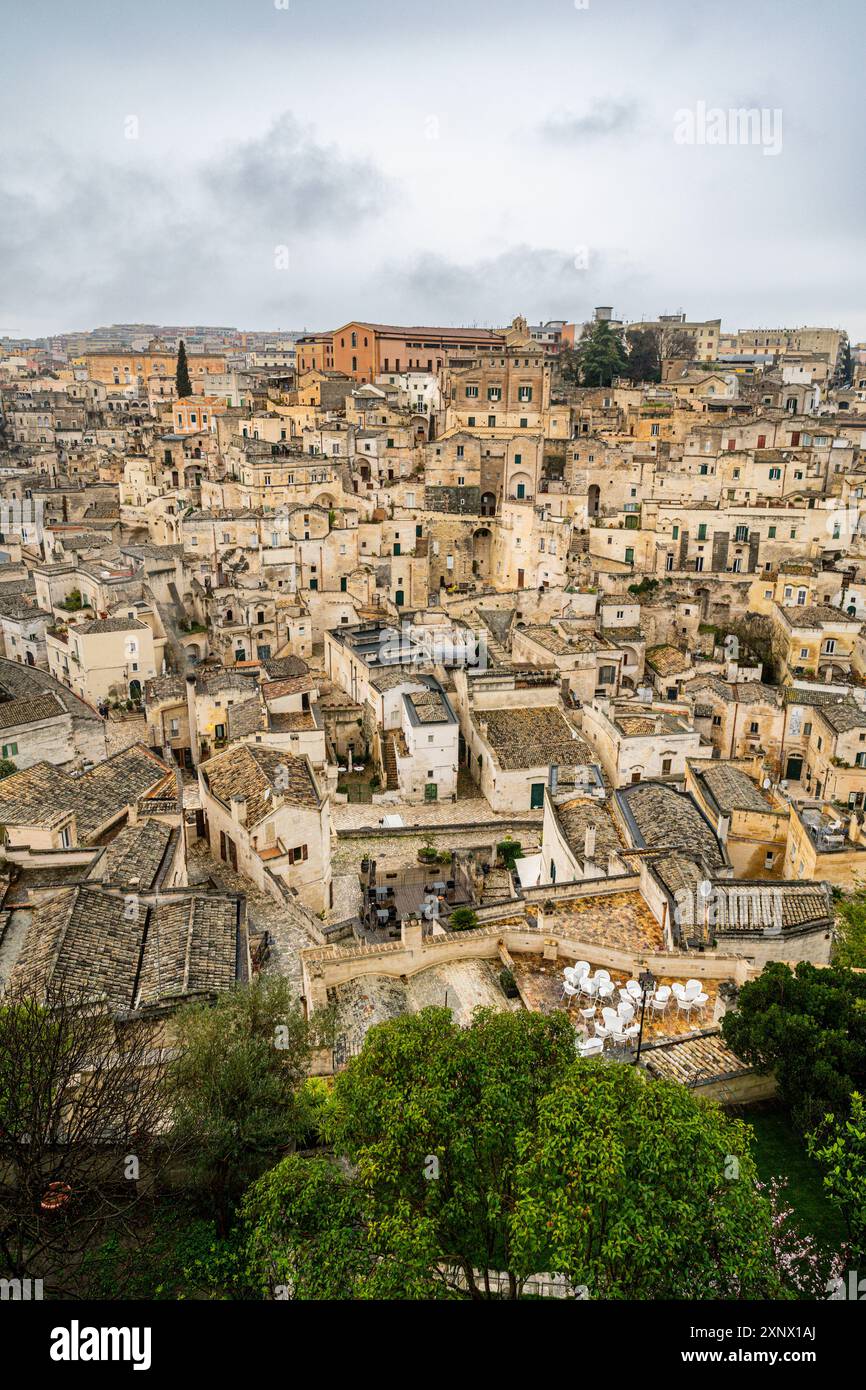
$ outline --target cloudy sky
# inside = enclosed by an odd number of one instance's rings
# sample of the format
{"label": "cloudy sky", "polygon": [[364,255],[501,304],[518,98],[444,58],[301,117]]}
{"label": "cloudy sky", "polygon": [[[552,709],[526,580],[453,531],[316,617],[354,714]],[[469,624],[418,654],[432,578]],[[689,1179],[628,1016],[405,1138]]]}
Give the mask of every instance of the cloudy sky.
{"label": "cloudy sky", "polygon": [[[402,322],[501,324],[513,317],[583,319],[600,303],[629,319],[683,309],[693,318],[722,317],[726,327],[832,323],[866,339],[861,83],[866,7],[856,0],[516,0],[78,0],[6,1],[0,177],[0,336],[57,332],[117,321],[194,322],[274,329],[331,328],[353,317]],[[696,114],[693,144],[674,138],[701,103],[705,110],[765,109],[765,143],[736,143],[736,127],[715,124],[726,143],[706,143]]]}

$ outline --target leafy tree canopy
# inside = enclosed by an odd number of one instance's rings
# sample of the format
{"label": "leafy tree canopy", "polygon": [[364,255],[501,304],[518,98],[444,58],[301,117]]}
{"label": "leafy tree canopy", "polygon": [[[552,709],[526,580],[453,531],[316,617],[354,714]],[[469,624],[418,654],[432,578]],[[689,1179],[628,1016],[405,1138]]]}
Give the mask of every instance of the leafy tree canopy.
{"label": "leafy tree canopy", "polygon": [[801,961],[794,971],[782,963],[770,963],[758,978],[741,987],[737,1010],[726,1014],[722,1021],[723,1035],[737,1055],[761,1072],[775,1072],[779,1096],[797,1122],[810,1131],[828,1113],[841,1116],[848,1113],[851,1093],[866,1084],[866,977],[844,967],[819,968]]}
{"label": "leafy tree canopy", "polygon": [[175,1136],[189,1154],[190,1170],[195,1184],[209,1196],[221,1233],[228,1229],[234,1209],[248,1184],[309,1129],[308,1089],[303,1085],[314,1048],[323,1042],[329,1019],[314,1031],[299,1009],[288,981],[280,977],[258,977],[253,983],[221,994],[215,1003],[192,1003],[179,1010],[176,1021],[178,1054],[168,1075]]}
{"label": "leafy tree canopy", "polygon": [[560,1273],[595,1297],[763,1297],[781,1292],[772,1246],[770,1203],[757,1189],[745,1128],[673,1083],[653,1082],[623,1064],[575,1059],[573,1031],[564,1016],[479,1010],[469,1028],[457,1027],[447,1010],[432,1008],[372,1028],[361,1052],[335,1080],[323,1124],[335,1158],[309,1160],[292,1155],[254,1184],[243,1206],[252,1278],[265,1288],[285,1283],[298,1297],[519,1297],[531,1273]]}

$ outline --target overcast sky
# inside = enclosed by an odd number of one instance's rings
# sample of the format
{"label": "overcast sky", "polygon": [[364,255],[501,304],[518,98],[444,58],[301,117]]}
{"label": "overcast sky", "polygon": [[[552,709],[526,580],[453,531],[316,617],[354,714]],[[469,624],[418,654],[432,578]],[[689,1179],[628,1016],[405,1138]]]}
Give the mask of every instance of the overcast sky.
{"label": "overcast sky", "polygon": [[[267,329],[332,328],[354,317],[397,322],[500,324],[514,317],[584,319],[601,303],[629,320],[684,309],[692,318],[722,317],[725,328],[807,324],[846,326],[854,340],[866,338],[861,74],[866,8],[860,0],[590,0],[583,10],[572,0],[126,0],[4,0],[0,183],[0,335],[45,334],[119,321],[194,322]],[[781,111],[781,153],[765,153],[761,144],[676,143],[677,112],[711,108]]]}

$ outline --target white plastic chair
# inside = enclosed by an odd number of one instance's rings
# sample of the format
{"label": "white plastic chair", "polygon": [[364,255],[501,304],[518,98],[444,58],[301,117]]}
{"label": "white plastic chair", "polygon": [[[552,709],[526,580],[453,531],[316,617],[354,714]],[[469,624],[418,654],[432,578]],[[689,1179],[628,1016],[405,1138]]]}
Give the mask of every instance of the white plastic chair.
{"label": "white plastic chair", "polygon": [[600,982],[598,989],[598,999],[611,999],[614,994],[614,986],[609,980]]}
{"label": "white plastic chair", "polygon": [[680,982],[674,982],[670,987],[673,995],[677,1000],[684,996],[685,990],[683,984]]}
{"label": "white plastic chair", "polygon": [[708,994],[701,992],[694,996],[690,1001],[693,1009],[697,1010],[702,1016],[704,1008],[708,1002],[709,998]]}
{"label": "white plastic chair", "polygon": [[594,1024],[595,1037],[602,1040],[609,1038],[610,1034],[610,1029],[596,1021]]}
{"label": "white plastic chair", "polygon": [[575,961],[573,968],[576,974],[579,978],[589,973],[590,967],[589,962],[583,960]]}
{"label": "white plastic chair", "polygon": [[662,1016],[666,1011],[668,1007],[671,995],[670,987],[664,986],[657,990],[650,1001],[649,1007],[655,1015]]}
{"label": "white plastic chair", "polygon": [[700,981],[696,979],[690,979],[686,982],[685,989],[685,994],[689,997],[693,998],[702,991],[702,986]]}
{"label": "white plastic chair", "polygon": [[595,978],[600,981],[610,981],[610,972],[605,969],[597,969],[595,972]]}
{"label": "white plastic chair", "polygon": [[678,1011],[686,1014],[687,1018],[690,1017],[693,1006],[693,1001],[691,997],[687,996],[684,993],[677,996],[677,1005]]}
{"label": "white plastic chair", "polygon": [[580,1014],[587,1024],[591,1023],[594,1019],[596,1010],[594,1005],[590,1005],[589,1007],[581,1008],[579,1010]]}
{"label": "white plastic chair", "polygon": [[597,1056],[603,1053],[604,1041],[601,1037],[596,1037],[588,1039],[578,1045],[578,1052],[581,1058],[585,1058]]}
{"label": "white plastic chair", "polygon": [[634,979],[629,979],[626,984],[626,992],[639,1004],[642,998],[642,990],[639,982]]}
{"label": "white plastic chair", "polygon": [[611,1007],[604,1007],[601,1011],[605,1024],[609,1026],[618,1021],[618,1015],[617,1010]]}
{"label": "white plastic chair", "polygon": [[599,982],[590,975],[584,975],[580,981],[579,987],[581,995],[589,999],[594,999],[597,997]]}
{"label": "white plastic chair", "polygon": [[570,1006],[572,1000],[579,995],[578,987],[565,980],[563,984],[561,999],[566,1001],[566,1007]]}
{"label": "white plastic chair", "polygon": [[579,979],[574,968],[575,967],[567,966],[563,969],[563,978],[571,984],[577,985],[579,983]]}
{"label": "white plastic chair", "polygon": [[625,1001],[619,1004],[618,1013],[621,1019],[625,1022],[631,1022],[635,1016],[635,1009],[633,1003]]}
{"label": "white plastic chair", "polygon": [[640,1025],[637,1023],[630,1023],[624,1030],[625,1037],[629,1044],[633,1043],[640,1033]]}

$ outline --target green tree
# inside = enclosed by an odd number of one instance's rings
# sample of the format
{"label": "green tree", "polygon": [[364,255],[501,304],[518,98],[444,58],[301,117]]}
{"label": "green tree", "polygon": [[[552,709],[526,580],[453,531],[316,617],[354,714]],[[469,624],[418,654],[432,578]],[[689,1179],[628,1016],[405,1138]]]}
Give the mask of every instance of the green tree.
{"label": "green tree", "polygon": [[579,355],[574,348],[563,348],[557,358],[557,367],[562,380],[568,384],[579,385],[581,378],[581,367]]}
{"label": "green tree", "polygon": [[581,383],[586,386],[609,386],[615,376],[626,375],[628,365],[621,338],[606,320],[602,320],[586,326],[576,349],[580,367]]}
{"label": "green tree", "polygon": [[824,1169],[824,1187],[829,1197],[839,1208],[846,1223],[852,1256],[859,1261],[866,1259],[866,1105],[861,1092],[854,1092],[851,1097],[850,1113],[845,1117],[826,1116],[823,1125],[809,1137],[809,1152]]}
{"label": "green tree", "polygon": [[458,1269],[472,1297],[485,1297],[486,1288],[473,1271],[511,1270],[509,1215],[513,1205],[518,1133],[534,1126],[540,1099],[574,1059],[574,1034],[564,1015],[479,1011],[468,1029],[455,1025],[449,1010],[430,1008],[369,1030],[363,1050],[336,1079],[326,1131],[336,1151],[356,1166],[358,1182],[365,1196],[365,1219],[375,1247],[391,1246],[417,1261],[434,1260],[447,1270]]}
{"label": "green tree", "polygon": [[851,385],[853,378],[853,361],[850,342],[846,334],[843,340],[836,377],[836,385],[843,388]]}
{"label": "green tree", "polygon": [[781,1293],[771,1241],[771,1206],[756,1188],[745,1128],[673,1083],[655,1082],[620,1064],[575,1060],[573,1032],[564,1016],[479,1010],[468,1028],[456,1026],[447,1010],[431,1008],[372,1028],[361,1052],[335,1080],[323,1130],[334,1146],[334,1159],[290,1157],[256,1183],[243,1205],[251,1275],[263,1289],[285,1283],[296,1297],[520,1297],[531,1273],[560,1272],[598,1297],[763,1297]]}
{"label": "green tree", "polygon": [[648,329],[635,329],[627,332],[626,337],[629,350],[625,373],[634,382],[659,382],[661,377],[661,369],[656,336]]}
{"label": "green tree", "polygon": [[186,350],[184,341],[180,340],[178,349],[176,373],[176,387],[178,399],[182,399],[192,395],[192,386],[189,374]]}
{"label": "green tree", "polygon": [[540,1103],[537,1128],[524,1131],[518,1142],[517,1197],[512,1224],[513,1246],[520,1269],[559,1271],[575,1285],[584,1285],[592,1298],[766,1298],[782,1293],[772,1248],[772,1214],[769,1202],[759,1193],[745,1125],[727,1118],[717,1108],[695,1100],[689,1091],[674,1082],[648,1082],[642,1072],[617,1064],[576,1063]]}
{"label": "green tree", "polygon": [[859,888],[855,892],[839,899],[836,905],[836,922],[834,960],[837,964],[860,969],[866,968],[866,890]]}
{"label": "green tree", "polygon": [[721,1023],[724,1037],[736,1054],[761,1073],[775,1073],[779,1097],[804,1130],[813,1130],[826,1114],[846,1116],[852,1092],[866,1084],[866,977],[841,966],[819,969],[807,962],[800,962],[794,971],[779,962],[768,964],[759,977],[741,987],[737,1010],[726,1013]]}
{"label": "green tree", "polygon": [[369,1298],[428,1299],[448,1296],[447,1284],[436,1272],[436,1249],[430,1228],[383,1225],[382,1229],[372,1228],[366,1216],[367,1198],[363,1187],[330,1157],[303,1158],[292,1154],[254,1183],[245,1197],[242,1214],[246,1242],[245,1277],[265,1296],[286,1295],[295,1299],[352,1300]]}
{"label": "green tree", "polygon": [[302,1014],[286,978],[258,976],[252,983],[221,994],[215,1003],[191,1003],[180,1009],[175,1020],[178,1054],[169,1071],[169,1096],[176,1138],[186,1155],[194,1186],[208,1197],[221,1236],[229,1229],[238,1203],[248,1184],[307,1132],[310,1124],[309,1095],[303,1085],[314,1049],[327,1041],[331,1018],[324,1014],[314,1029]]}
{"label": "green tree", "polygon": [[10,759],[4,758],[0,758],[0,780],[1,780],[13,774],[18,770],[15,763]]}

